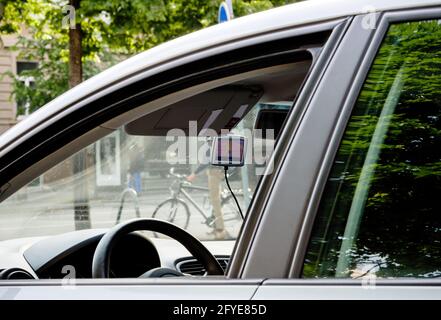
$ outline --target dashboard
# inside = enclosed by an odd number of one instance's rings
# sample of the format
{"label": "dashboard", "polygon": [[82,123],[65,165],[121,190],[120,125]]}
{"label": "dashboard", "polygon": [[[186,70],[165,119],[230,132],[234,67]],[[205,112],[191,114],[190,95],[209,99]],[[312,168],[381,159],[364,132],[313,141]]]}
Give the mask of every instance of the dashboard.
{"label": "dashboard", "polygon": [[[91,269],[93,257],[96,247],[107,230],[101,229],[91,229],[71,232],[53,236],[0,241],[0,279],[61,279],[67,276],[75,278],[91,278]],[[125,236],[115,245],[110,258],[110,278],[136,278],[151,269],[159,267],[167,267],[191,275],[203,275],[205,271],[200,263],[194,259],[186,249],[175,240],[149,237],[142,233],[134,232]],[[230,255],[233,249],[234,241],[208,241],[203,244],[213,253],[224,269],[227,267]]]}

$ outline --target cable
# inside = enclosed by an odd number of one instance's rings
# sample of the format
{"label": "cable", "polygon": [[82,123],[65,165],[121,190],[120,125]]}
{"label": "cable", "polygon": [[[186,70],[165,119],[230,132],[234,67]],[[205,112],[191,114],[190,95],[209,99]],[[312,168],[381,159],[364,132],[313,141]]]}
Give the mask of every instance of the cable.
{"label": "cable", "polygon": [[242,212],[238,201],[235,195],[230,186],[228,179],[227,170],[228,172],[228,166],[224,166],[224,170],[225,178],[226,183],[229,190],[234,199],[237,206],[240,214],[242,218],[243,221],[244,219],[244,217]]}

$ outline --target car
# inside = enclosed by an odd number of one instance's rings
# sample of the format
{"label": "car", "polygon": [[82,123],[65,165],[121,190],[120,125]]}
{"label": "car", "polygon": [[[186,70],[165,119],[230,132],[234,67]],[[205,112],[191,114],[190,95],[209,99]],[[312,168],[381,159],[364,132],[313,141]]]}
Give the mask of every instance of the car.
{"label": "car", "polygon": [[[435,299],[441,299],[441,219],[440,214],[441,162],[441,0],[319,0],[302,2],[243,17],[175,39],[129,59],[80,84],[44,106],[0,136],[0,297],[4,299]],[[205,162],[210,138],[231,133],[247,138],[245,165],[235,169],[240,176],[231,181],[231,191],[238,201],[219,203],[220,190],[228,190],[228,168],[214,169]],[[187,177],[174,173],[161,177],[146,175],[136,156],[149,154],[149,147],[165,137],[169,140],[158,153],[175,155],[165,160],[170,166],[189,165],[194,174]],[[264,108],[282,103],[290,109]],[[264,136],[254,136],[258,129],[266,131]],[[267,139],[267,155],[260,154]],[[241,207],[245,221],[237,214]]]}

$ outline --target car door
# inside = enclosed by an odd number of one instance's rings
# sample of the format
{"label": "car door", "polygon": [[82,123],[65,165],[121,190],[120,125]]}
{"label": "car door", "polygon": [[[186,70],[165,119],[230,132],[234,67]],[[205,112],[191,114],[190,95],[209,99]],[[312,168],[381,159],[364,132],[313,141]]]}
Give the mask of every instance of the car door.
{"label": "car door", "polygon": [[[441,8],[387,12],[378,17],[375,32],[371,34],[363,25],[363,17],[356,17],[347,35],[348,43],[344,43],[332,63],[328,77],[316,93],[316,99],[310,107],[310,117],[306,116],[303,131],[299,133],[291,155],[294,166],[303,168],[303,174],[291,167],[291,181],[304,179],[302,183],[292,182],[291,188],[284,187],[299,204],[293,203],[291,219],[301,221],[299,229],[291,225],[296,240],[289,247],[292,259],[290,268],[283,270],[291,279],[267,279],[258,289],[253,299],[395,299],[441,299],[440,230],[439,186],[440,136],[441,92],[439,87],[441,70],[441,47],[439,43]],[[312,160],[314,166],[303,164],[302,152]],[[342,76],[341,88],[335,80]],[[320,123],[315,133],[311,127]],[[259,269],[253,269],[253,274],[259,274]],[[308,148],[304,148],[307,143],[315,145]]]}
{"label": "car door", "polygon": [[[350,19],[343,18],[286,29],[242,39],[236,43],[232,42],[182,56],[161,65],[156,69],[140,72],[94,94],[89,94],[67,106],[60,107],[45,119],[42,110],[31,127],[19,134],[16,139],[3,148],[0,155],[2,167],[0,180],[4,182],[0,196],[5,199],[15,193],[32,180],[76,152],[82,150],[92,143],[112,134],[117,129],[129,121],[138,118],[151,108],[158,108],[159,104],[167,105],[179,101],[215,85],[223,77],[233,77],[242,72],[251,72],[256,69],[289,63],[302,59],[306,56],[313,61],[313,68],[306,70],[309,86],[301,87],[297,100],[310,96],[313,84],[318,83],[333,53],[339,45]],[[165,279],[76,279],[73,283],[68,279],[27,281],[9,280],[0,282],[0,297],[4,299],[156,299],[251,299],[265,276],[251,277],[234,276],[232,272],[228,277]],[[254,230],[248,227],[242,230],[241,244],[254,236]],[[236,269],[235,264],[241,264],[244,258],[239,249],[231,262],[231,270]],[[251,226],[261,213],[250,208],[248,220]],[[297,119],[305,110],[301,108],[291,116]],[[263,188],[258,197],[264,198],[269,189]],[[83,225],[81,210],[76,223]],[[277,152],[281,153],[285,149],[285,145]],[[110,147],[116,138],[108,142]]]}

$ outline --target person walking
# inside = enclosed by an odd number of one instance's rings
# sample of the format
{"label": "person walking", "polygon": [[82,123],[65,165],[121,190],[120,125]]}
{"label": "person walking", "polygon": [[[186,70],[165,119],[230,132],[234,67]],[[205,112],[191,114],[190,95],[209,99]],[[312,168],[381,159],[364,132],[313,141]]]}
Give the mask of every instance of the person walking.
{"label": "person walking", "polygon": [[212,211],[214,218],[214,228],[213,233],[216,240],[221,240],[229,238],[229,236],[225,228],[224,219],[222,211],[221,198],[221,183],[223,176],[223,169],[218,167],[210,166],[210,149],[211,148],[207,147],[206,157],[205,161],[201,164],[186,178],[188,182],[193,182],[197,175],[206,170],[208,179],[209,198],[212,206]]}
{"label": "person walking", "polygon": [[135,143],[130,147],[129,152],[129,168],[128,173],[129,171],[128,187],[134,189],[138,195],[142,192],[142,182],[141,173],[144,168],[144,157],[141,148]]}

